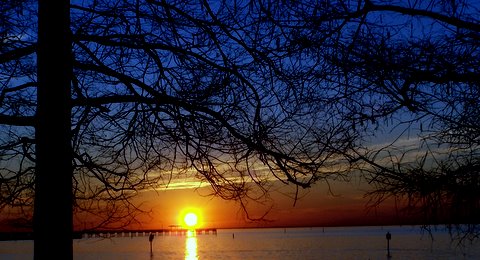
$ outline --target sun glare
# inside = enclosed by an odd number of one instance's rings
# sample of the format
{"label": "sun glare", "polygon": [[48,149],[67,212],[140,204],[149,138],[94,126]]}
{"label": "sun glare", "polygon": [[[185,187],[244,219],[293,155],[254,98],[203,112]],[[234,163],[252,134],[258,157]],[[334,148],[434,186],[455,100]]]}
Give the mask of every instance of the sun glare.
{"label": "sun glare", "polygon": [[198,221],[198,218],[196,214],[194,213],[189,213],[185,215],[184,220],[185,224],[189,227],[193,227],[197,225]]}
{"label": "sun glare", "polygon": [[199,210],[197,209],[187,208],[189,209],[185,209],[180,213],[179,218],[180,225],[187,229],[193,229],[197,228],[202,225],[201,224],[201,215]]}

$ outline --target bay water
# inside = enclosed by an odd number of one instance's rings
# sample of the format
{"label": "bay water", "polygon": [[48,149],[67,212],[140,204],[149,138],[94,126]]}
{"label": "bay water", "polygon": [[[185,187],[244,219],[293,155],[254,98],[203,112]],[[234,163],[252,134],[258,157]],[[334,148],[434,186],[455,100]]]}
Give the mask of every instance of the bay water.
{"label": "bay water", "polygon": [[[429,234],[417,226],[389,226],[387,227],[348,227],[284,228],[232,229],[219,229],[216,234],[158,235],[153,239],[151,252],[148,236],[101,238],[86,238],[74,240],[74,259],[124,260],[193,259],[226,259],[230,260],[265,259],[390,259],[480,259],[480,241],[460,243],[451,240],[448,231],[440,228]],[[0,259],[16,260],[33,259],[33,241],[0,241]],[[387,232],[391,233],[391,238],[388,242],[391,256],[387,257]]]}

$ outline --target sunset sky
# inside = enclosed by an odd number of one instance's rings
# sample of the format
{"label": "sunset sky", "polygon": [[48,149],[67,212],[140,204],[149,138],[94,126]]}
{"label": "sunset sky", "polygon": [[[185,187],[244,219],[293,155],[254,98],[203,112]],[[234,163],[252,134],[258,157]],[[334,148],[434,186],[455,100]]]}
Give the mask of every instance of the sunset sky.
{"label": "sunset sky", "polygon": [[[182,211],[189,208],[197,209],[202,218],[198,227],[230,228],[241,227],[278,227],[313,226],[343,226],[366,225],[386,225],[407,224],[418,221],[411,213],[403,214],[401,206],[392,199],[383,202],[376,207],[372,207],[366,194],[372,187],[354,173],[350,173],[351,181],[319,181],[310,188],[306,189],[299,188],[299,199],[295,202],[294,196],[296,187],[292,184],[286,185],[275,180],[269,194],[270,200],[257,202],[247,201],[248,213],[251,218],[259,218],[268,211],[263,221],[254,221],[248,220],[245,213],[238,202],[226,200],[217,197],[211,196],[212,190],[208,183],[202,183],[195,179],[179,179],[169,184],[168,188],[154,191],[143,191],[137,199],[138,202],[143,204],[144,208],[153,210],[148,217],[142,218],[142,227],[149,228],[167,228],[171,225],[181,225]],[[395,140],[397,152],[411,150],[404,154],[404,161],[413,161],[423,151],[417,149],[420,142],[414,127],[409,132],[402,135],[404,137]],[[386,134],[371,142],[370,147],[381,147],[392,142],[391,138],[399,136],[396,132],[395,135]]]}
{"label": "sunset sky", "polygon": [[198,212],[200,220],[199,227],[227,228],[244,227],[258,227],[323,226],[368,225],[378,225],[399,224],[401,219],[397,215],[392,203],[384,203],[380,207],[370,210],[367,206],[368,199],[363,196],[368,186],[359,184],[358,181],[348,183],[330,182],[331,189],[334,194],[330,194],[328,185],[324,183],[318,183],[311,188],[300,192],[301,198],[294,204],[294,199],[288,194],[293,185],[287,186],[279,185],[280,189],[272,193],[272,200],[264,204],[251,202],[248,205],[248,212],[251,218],[258,218],[271,208],[263,221],[249,221],[238,203],[206,195],[211,192],[209,186],[196,189],[190,188],[170,188],[163,190],[143,192],[138,201],[144,203],[144,209],[152,208],[152,213],[147,217],[142,217],[142,228],[168,228],[172,225],[181,225],[182,210],[193,209]]}
{"label": "sunset sky", "polygon": [[[12,21],[3,48],[15,53],[3,69],[1,115],[6,117],[0,133],[2,200],[0,221],[21,212],[17,226],[32,228],[34,205],[36,218],[54,225],[65,219],[64,230],[71,230],[71,212],[74,208],[74,229],[109,228],[118,223],[117,228],[166,228],[181,225],[186,213],[194,213],[200,228],[390,225],[414,223],[415,216],[405,214],[394,200],[383,201],[377,208],[372,206],[365,194],[375,188],[366,183],[367,179],[392,194],[427,197],[433,179],[451,172],[459,175],[431,190],[452,186],[453,195],[463,188],[461,173],[465,155],[478,158],[478,126],[476,118],[479,85],[473,78],[478,68],[476,41],[478,37],[477,4],[441,5],[434,7],[420,1],[402,3],[375,1],[347,2],[269,2],[266,10],[261,2],[198,1],[176,6],[168,1],[141,1],[135,5],[127,1],[73,1],[70,7],[71,26],[50,35],[75,35],[71,37],[52,37],[51,42],[59,42],[67,55],[54,55],[50,44],[43,44],[42,31],[37,32],[36,2],[26,3],[28,14],[20,16],[17,10],[4,16]],[[75,78],[65,78],[59,89],[68,102],[58,109],[52,105],[44,116],[43,104],[55,104],[41,92],[49,89],[42,76],[56,82],[60,75],[69,77],[73,70]],[[69,73],[57,73],[50,64],[68,64]],[[135,206],[145,211],[129,226],[124,227],[136,213]],[[65,119],[64,125],[43,124],[59,118]],[[36,229],[47,234],[41,221],[35,221]],[[241,201],[213,196],[216,191],[226,197],[246,199]],[[43,64],[50,57],[68,57]],[[446,157],[452,157],[452,170],[442,166],[451,164]],[[350,181],[332,180],[346,175]],[[262,183],[256,194],[254,182]],[[66,135],[60,139],[52,129]],[[214,193],[208,182],[217,185]],[[42,75],[47,69],[54,73]],[[321,179],[329,173],[330,180]]]}

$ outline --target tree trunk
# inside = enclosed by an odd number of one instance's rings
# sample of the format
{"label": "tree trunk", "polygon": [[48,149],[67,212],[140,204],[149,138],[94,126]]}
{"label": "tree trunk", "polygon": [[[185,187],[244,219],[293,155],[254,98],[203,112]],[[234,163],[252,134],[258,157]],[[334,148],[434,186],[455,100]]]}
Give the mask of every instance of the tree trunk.
{"label": "tree trunk", "polygon": [[39,0],[38,19],[37,81],[38,79],[36,126],[35,132],[36,142],[36,162],[34,220],[34,259],[73,259],[72,235],[73,231],[72,202],[72,177],[71,126],[70,87],[72,75],[70,19],[69,0]]}

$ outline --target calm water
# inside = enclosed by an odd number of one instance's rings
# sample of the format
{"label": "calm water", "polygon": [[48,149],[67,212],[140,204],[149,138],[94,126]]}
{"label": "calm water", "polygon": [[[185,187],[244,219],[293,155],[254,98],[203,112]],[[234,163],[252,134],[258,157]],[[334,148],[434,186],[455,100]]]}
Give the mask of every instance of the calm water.
{"label": "calm water", "polygon": [[[109,259],[113,260],[128,259],[226,259],[230,260],[263,259],[387,259],[387,245],[385,235],[388,230],[393,235],[390,244],[392,259],[480,259],[480,243],[468,244],[462,248],[451,242],[447,231],[435,231],[433,242],[428,234],[422,233],[419,227],[348,227],[344,228],[302,228],[280,229],[230,229],[218,230],[217,235],[178,236],[172,235],[156,236],[153,242],[153,257],[150,253],[150,245],[147,237],[122,237],[107,239],[93,238],[74,240],[74,259]],[[0,259],[32,259],[33,241],[9,241],[0,243]]]}

